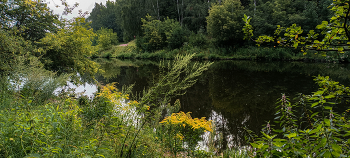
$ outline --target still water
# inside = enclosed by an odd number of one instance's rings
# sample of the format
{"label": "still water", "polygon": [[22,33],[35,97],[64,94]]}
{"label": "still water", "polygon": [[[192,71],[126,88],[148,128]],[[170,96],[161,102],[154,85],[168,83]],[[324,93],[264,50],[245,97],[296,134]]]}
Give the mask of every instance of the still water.
{"label": "still water", "polygon": [[[258,134],[267,121],[274,119],[276,101],[280,98],[282,93],[284,93],[291,98],[295,97],[298,93],[310,94],[317,90],[318,86],[313,82],[314,76],[320,75],[329,76],[334,80],[339,81],[341,84],[350,85],[350,65],[327,63],[282,62],[266,62],[244,61],[215,61],[208,71],[198,78],[198,82],[192,87],[188,89],[185,95],[178,97],[181,102],[181,111],[188,112],[192,112],[192,117],[205,117],[215,121],[217,132],[221,134],[223,147],[232,146],[242,146],[246,144],[244,137],[247,133],[245,129],[249,129]],[[110,60],[102,59],[95,60],[100,63],[104,72],[96,76],[98,81],[103,84],[114,82],[118,82],[117,88],[121,89],[122,85],[127,85],[134,84],[133,93],[140,92],[151,85],[153,80],[158,74],[158,61],[146,61],[142,60],[130,61],[114,59]]]}

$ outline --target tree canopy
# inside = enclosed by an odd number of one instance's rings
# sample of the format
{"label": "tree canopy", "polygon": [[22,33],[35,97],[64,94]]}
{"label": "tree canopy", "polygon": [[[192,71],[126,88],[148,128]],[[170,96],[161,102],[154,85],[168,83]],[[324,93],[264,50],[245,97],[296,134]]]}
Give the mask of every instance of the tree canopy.
{"label": "tree canopy", "polygon": [[266,43],[274,43],[277,45],[281,46],[299,48],[303,51],[314,51],[319,52],[326,56],[326,52],[331,52],[336,53],[339,57],[343,52],[348,50],[350,44],[349,42],[350,34],[349,30],[350,25],[349,20],[350,20],[349,15],[350,10],[349,5],[349,1],[336,0],[330,5],[330,9],[333,13],[333,15],[329,21],[323,21],[316,26],[316,30],[309,30],[308,33],[302,29],[302,26],[293,23],[290,27],[283,27],[277,24],[277,28],[274,32],[274,36],[264,35],[260,36],[253,40],[253,28],[250,24],[250,17],[246,16],[243,19],[246,24],[243,29],[245,33],[245,38],[251,39],[259,45]]}

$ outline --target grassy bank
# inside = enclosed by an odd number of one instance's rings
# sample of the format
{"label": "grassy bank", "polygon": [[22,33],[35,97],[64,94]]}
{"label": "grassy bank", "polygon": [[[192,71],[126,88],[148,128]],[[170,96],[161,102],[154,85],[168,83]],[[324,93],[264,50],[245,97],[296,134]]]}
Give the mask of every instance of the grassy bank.
{"label": "grassy bank", "polygon": [[[216,136],[214,124],[204,118],[192,118],[189,113],[179,112],[180,104],[179,100],[172,104],[168,104],[173,97],[182,94],[183,90],[193,85],[199,75],[209,67],[211,63],[200,63],[190,68],[187,66],[192,56],[177,57],[178,60],[172,64],[161,67],[163,72],[155,81],[155,85],[142,93],[142,97],[131,95],[131,86],[118,90],[113,83],[106,85],[99,85],[98,92],[91,97],[82,96],[74,92],[74,88],[63,88],[69,79],[68,75],[57,77],[55,73],[46,70],[39,66],[34,67],[24,64],[21,71],[13,72],[11,76],[0,76],[0,157],[181,157],[185,156],[196,157],[218,157],[222,155],[230,156],[240,154],[235,150],[222,152],[212,143],[209,150],[202,150],[196,147],[203,134],[209,131],[210,142],[215,142]],[[62,87],[60,91],[53,93],[58,87]],[[169,111],[164,118],[163,111]]]}
{"label": "grassy bank", "polygon": [[142,52],[135,46],[135,41],[131,41],[127,46],[113,46],[110,50],[100,51],[96,57],[109,58],[132,59],[147,59],[156,60],[163,59],[172,60],[177,55],[191,54],[195,54],[192,60],[256,60],[279,61],[299,61],[322,62],[338,62],[347,63],[350,61],[348,56],[350,53],[346,52],[342,54],[336,53],[329,53],[325,56],[319,53],[310,51],[305,54],[297,50],[291,48],[287,48],[279,47],[280,48],[262,47],[251,46],[244,48],[238,48],[236,49],[232,48],[228,49],[222,48],[203,48],[187,46],[184,46],[178,49],[168,50],[160,50],[153,52]]}

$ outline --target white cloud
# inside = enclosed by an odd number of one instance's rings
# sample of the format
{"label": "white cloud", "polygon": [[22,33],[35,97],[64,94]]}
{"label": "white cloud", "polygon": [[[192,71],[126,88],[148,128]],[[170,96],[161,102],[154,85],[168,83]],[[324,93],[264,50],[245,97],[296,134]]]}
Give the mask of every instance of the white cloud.
{"label": "white cloud", "polygon": [[[76,2],[79,3],[79,6],[73,10],[72,14],[66,15],[68,16],[62,16],[65,18],[70,19],[78,16],[78,11],[81,10],[84,12],[88,11],[90,13],[94,7],[94,4],[97,3],[101,3],[105,4],[107,0],[66,0],[67,3],[71,6],[73,6]],[[60,0],[46,0],[47,4],[48,2],[48,7],[53,10],[55,14],[57,14],[62,15],[62,14],[64,10],[64,5],[63,7]],[[58,5],[61,6],[57,8],[54,6]]]}

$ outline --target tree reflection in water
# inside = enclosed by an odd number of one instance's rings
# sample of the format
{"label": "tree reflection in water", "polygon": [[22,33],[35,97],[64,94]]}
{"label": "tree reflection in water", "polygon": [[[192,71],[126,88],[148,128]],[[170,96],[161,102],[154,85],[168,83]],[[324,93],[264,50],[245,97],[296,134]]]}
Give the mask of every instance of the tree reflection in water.
{"label": "tree reflection in water", "polygon": [[[281,93],[284,93],[291,98],[295,97],[297,93],[309,94],[317,90],[317,86],[313,81],[313,76],[322,75],[328,75],[334,80],[338,81],[342,84],[349,85],[349,79],[350,69],[349,65],[322,63],[282,62],[264,62],[242,61],[217,61],[211,66],[209,70],[199,77],[198,82],[192,87],[188,89],[186,94],[174,99],[180,99],[181,103],[181,111],[188,112],[192,112],[192,117],[205,117],[214,120],[217,128],[217,132],[221,133],[223,140],[222,150],[228,147],[248,145],[245,140],[246,133],[245,128],[252,130],[255,134],[259,134],[262,127],[270,120],[274,120],[275,106],[277,99],[281,97]],[[157,77],[158,70],[157,66],[159,62],[153,61],[125,61],[114,59],[113,61],[105,60],[100,62],[107,73],[97,75],[98,81],[104,84],[112,82],[119,82],[118,89],[123,85],[135,84],[133,92],[135,94],[152,85],[152,80]],[[115,72],[119,74],[108,74]]]}

